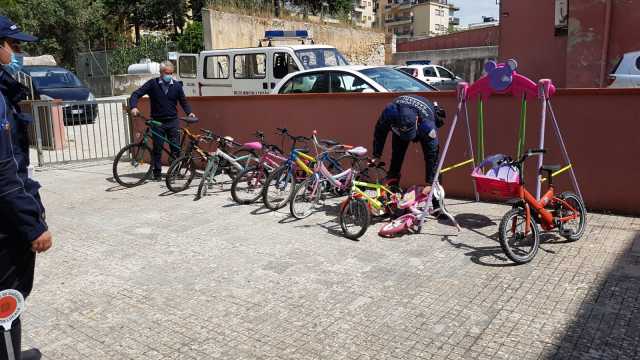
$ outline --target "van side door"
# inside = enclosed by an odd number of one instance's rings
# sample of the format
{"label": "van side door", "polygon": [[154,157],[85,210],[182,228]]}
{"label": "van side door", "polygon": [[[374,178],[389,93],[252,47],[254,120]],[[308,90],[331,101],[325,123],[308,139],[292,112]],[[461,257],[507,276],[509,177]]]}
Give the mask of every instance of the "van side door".
{"label": "van side door", "polygon": [[271,69],[267,66],[272,62],[267,58],[268,49],[260,50],[240,51],[233,54],[232,66],[233,88],[233,95],[254,95],[269,94],[271,87]]}
{"label": "van side door", "polygon": [[201,56],[201,73],[199,78],[200,94],[203,96],[228,96],[233,95],[231,72],[231,56],[227,53],[206,53]]}
{"label": "van side door", "polygon": [[276,86],[284,77],[290,73],[295,72],[300,70],[292,54],[283,50],[277,50],[272,53],[271,61],[272,75],[272,80],[270,84],[270,90],[273,90]]}

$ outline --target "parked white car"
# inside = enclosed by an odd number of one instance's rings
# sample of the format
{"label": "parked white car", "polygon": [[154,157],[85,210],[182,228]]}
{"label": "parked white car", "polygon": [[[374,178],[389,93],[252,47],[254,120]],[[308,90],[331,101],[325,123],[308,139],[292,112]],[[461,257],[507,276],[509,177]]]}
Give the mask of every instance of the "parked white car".
{"label": "parked white car", "polygon": [[609,87],[615,88],[632,87],[640,87],[640,51],[625,53],[611,73],[609,77]]}
{"label": "parked white car", "polygon": [[300,71],[289,74],[280,81],[271,94],[318,93],[362,93],[385,92],[417,92],[438,91],[434,87],[402,72],[386,66],[369,66],[352,65],[348,66],[336,66]]}
{"label": "parked white car", "polygon": [[420,64],[418,65],[414,64],[414,65],[399,66],[397,69],[404,72],[433,86],[440,90],[452,90],[456,89],[457,85],[462,79],[449,70],[439,65],[424,65]]}

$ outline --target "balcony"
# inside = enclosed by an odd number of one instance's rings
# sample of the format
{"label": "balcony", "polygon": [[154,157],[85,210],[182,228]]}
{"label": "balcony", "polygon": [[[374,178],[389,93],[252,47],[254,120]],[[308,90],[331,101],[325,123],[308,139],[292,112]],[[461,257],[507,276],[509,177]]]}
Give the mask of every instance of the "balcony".
{"label": "balcony", "polygon": [[397,17],[390,18],[385,20],[385,24],[388,26],[410,24],[413,22],[414,17],[412,16],[395,16]]}
{"label": "balcony", "polygon": [[385,9],[389,10],[390,9],[407,9],[416,4],[418,0],[394,0],[394,1],[386,5],[385,4]]}

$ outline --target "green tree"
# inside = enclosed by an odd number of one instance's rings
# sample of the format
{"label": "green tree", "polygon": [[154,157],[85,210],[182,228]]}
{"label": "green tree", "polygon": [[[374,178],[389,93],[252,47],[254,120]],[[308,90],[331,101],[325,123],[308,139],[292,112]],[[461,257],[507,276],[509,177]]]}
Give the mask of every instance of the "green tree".
{"label": "green tree", "polygon": [[185,53],[198,53],[204,49],[203,27],[201,22],[195,21],[186,26],[182,34],[177,37],[177,43],[178,51]]}
{"label": "green tree", "polygon": [[41,39],[38,43],[25,45],[25,51],[34,55],[51,54],[65,67],[74,68],[76,52],[88,49],[93,40],[98,39],[103,40],[106,28],[105,22],[103,21],[105,10],[101,1],[84,0],[3,0],[8,6],[0,7],[0,12],[19,24],[24,30],[37,36]]}
{"label": "green tree", "polygon": [[140,44],[133,47],[129,40],[123,37],[117,41],[117,46],[113,51],[109,59],[109,67],[112,74],[126,74],[129,65],[137,63],[143,59],[149,59],[155,62],[160,62],[167,59],[167,52],[172,49],[172,45],[166,37],[144,36],[141,39]]}

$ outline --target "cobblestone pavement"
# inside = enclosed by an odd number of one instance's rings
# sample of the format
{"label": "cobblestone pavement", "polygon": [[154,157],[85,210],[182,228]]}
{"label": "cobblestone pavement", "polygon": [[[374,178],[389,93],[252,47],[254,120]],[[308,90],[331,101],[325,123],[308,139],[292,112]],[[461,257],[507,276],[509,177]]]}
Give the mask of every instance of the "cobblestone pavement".
{"label": "cobblestone pavement", "polygon": [[24,316],[25,346],[38,346],[48,359],[557,359],[638,359],[640,355],[640,218],[590,214],[587,234],[577,243],[566,243],[553,235],[547,237],[537,257],[528,265],[512,266],[502,254],[496,239],[497,224],[507,207],[450,200],[450,209],[465,227],[458,236],[451,226],[430,221],[421,234],[392,239],[378,238],[376,225],[358,243],[340,237],[334,207],[303,221],[291,221],[285,212],[272,214],[257,206],[235,206],[226,191],[193,202],[194,189],[168,196],[162,183],[151,183],[124,191],[110,182],[110,165],[105,164],[37,172],[55,241],[54,249],[38,258],[36,284]]}

